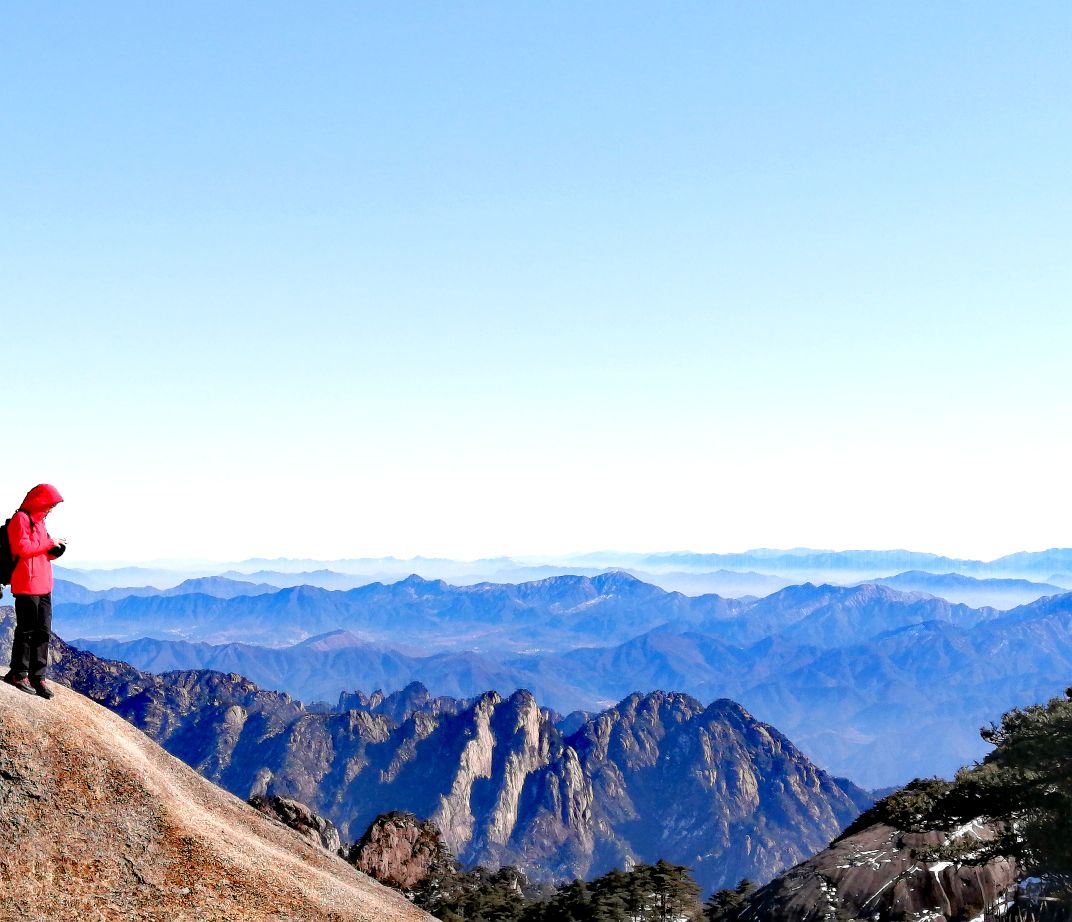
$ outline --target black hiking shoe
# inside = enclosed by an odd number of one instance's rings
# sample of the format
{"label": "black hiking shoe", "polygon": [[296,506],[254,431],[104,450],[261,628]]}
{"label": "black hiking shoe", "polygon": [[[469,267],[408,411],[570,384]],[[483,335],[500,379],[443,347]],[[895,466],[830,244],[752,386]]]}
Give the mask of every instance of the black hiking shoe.
{"label": "black hiking shoe", "polygon": [[17,689],[31,695],[38,694],[31,685],[27,677],[16,677],[9,673],[3,680]]}
{"label": "black hiking shoe", "polygon": [[44,679],[31,679],[29,683],[34,691],[38,696],[48,700],[54,698],[54,693]]}

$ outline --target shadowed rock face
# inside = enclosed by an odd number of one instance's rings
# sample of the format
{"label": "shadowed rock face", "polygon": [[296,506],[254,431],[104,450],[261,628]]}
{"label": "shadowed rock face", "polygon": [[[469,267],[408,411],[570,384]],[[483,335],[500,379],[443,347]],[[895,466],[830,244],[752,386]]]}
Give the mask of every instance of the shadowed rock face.
{"label": "shadowed rock face", "polygon": [[762,881],[825,845],[823,830],[842,828],[867,802],[860,791],[818,769],[777,730],[759,722],[737,703],[722,698],[706,708],[690,696],[657,693],[646,696],[634,695],[589,721],[569,739],[576,749],[583,773],[592,783],[595,839],[601,859],[597,872],[622,865],[631,858],[650,862],[662,857],[690,866],[702,886],[726,885],[743,877]]}
{"label": "shadowed rock face", "polygon": [[305,805],[291,799],[279,797],[265,797],[261,795],[255,795],[249,799],[250,805],[267,816],[293,829],[305,838],[334,854],[341,850],[341,840],[334,824],[315,813]]}
{"label": "shadowed rock face", "polygon": [[385,715],[395,723],[400,724],[415,713],[421,712],[435,714],[457,714],[472,702],[443,696],[433,697],[425,686],[418,682],[411,682],[403,689],[386,696],[381,690],[368,695],[360,691],[340,693],[336,711],[359,710]]}
{"label": "shadowed rock face", "polygon": [[359,841],[351,846],[346,857],[355,867],[384,884],[404,890],[412,890],[435,873],[450,873],[454,868],[454,862],[437,829],[431,822],[420,820],[411,813],[392,812],[376,818]]}
{"label": "shadowed rock face", "polygon": [[[743,918],[749,922],[800,922],[864,918],[882,922],[969,922],[1004,904],[1006,896],[1015,887],[1016,869],[1013,862],[999,858],[980,866],[956,866],[947,861],[926,860],[926,850],[947,842],[952,834],[935,831],[914,833],[901,831],[881,822],[832,843],[828,848],[769,883],[751,897]],[[994,837],[993,830],[983,824],[973,824],[953,832],[954,836],[984,840]]]}
{"label": "shadowed rock face", "polygon": [[279,796],[300,802],[335,823],[343,840],[355,840],[383,812],[398,809],[432,821],[442,832],[446,845],[464,864],[517,865],[538,878],[592,877],[633,861],[651,863],[661,858],[692,867],[705,890],[730,884],[745,876],[762,882],[818,850],[871,803],[865,792],[816,768],[788,739],[729,700],[706,706],[684,694],[633,694],[614,707],[585,721],[567,737],[556,727],[556,716],[523,690],[505,699],[493,691],[452,708],[433,702],[424,710],[415,689],[397,709],[404,719],[360,709],[313,714],[286,694],[263,691],[239,675],[202,671],[149,674],[75,650],[56,638],[52,652],[54,676],[117,712],[208,778],[245,800],[253,795]]}

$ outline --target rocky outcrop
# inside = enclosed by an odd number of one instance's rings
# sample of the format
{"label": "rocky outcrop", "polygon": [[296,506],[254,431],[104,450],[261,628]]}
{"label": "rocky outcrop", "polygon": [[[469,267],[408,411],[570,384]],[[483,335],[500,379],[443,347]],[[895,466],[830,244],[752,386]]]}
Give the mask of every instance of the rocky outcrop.
{"label": "rocky outcrop", "polygon": [[267,919],[404,922],[430,918],[395,892],[384,887],[204,779],[116,715],[57,683],[55,699],[46,702],[0,683],[0,888],[0,921],[51,922],[80,919],[173,920],[209,919],[253,922]]}
{"label": "rocky outcrop", "polygon": [[648,696],[634,695],[588,722],[571,740],[593,788],[593,819],[602,859],[599,871],[634,860],[650,862],[660,857],[689,866],[703,887],[723,886],[744,878],[766,880],[821,848],[870,802],[861,790],[818,769],[781,732],[758,721],[737,703],[723,699],[706,706],[686,695],[657,693]]}
{"label": "rocky outcrop", "polygon": [[334,824],[314,812],[305,805],[289,798],[254,795],[249,800],[250,805],[267,816],[291,828],[310,841],[335,854],[341,852],[341,840],[337,829]]}
{"label": "rocky outcrop", "polygon": [[337,707],[339,711],[362,710],[387,716],[396,723],[400,723],[417,713],[440,714],[457,714],[472,702],[444,696],[433,697],[425,686],[419,682],[412,682],[399,691],[386,695],[380,689],[369,695],[359,691],[340,693]]}
{"label": "rocky outcrop", "polygon": [[395,811],[376,818],[359,841],[349,847],[346,857],[358,869],[384,884],[406,891],[411,891],[432,876],[451,874],[455,869],[455,863],[438,830],[432,822],[419,820],[414,814]]}
{"label": "rocky outcrop", "polygon": [[1000,914],[1015,888],[1016,870],[1014,862],[1000,857],[981,865],[958,864],[934,858],[934,849],[959,839],[961,844],[992,839],[995,830],[983,823],[972,823],[951,832],[936,831],[906,832],[880,822],[835,841],[825,850],[787,872],[756,892],[749,900],[741,922],[811,922],[864,918],[878,922],[967,922]]}

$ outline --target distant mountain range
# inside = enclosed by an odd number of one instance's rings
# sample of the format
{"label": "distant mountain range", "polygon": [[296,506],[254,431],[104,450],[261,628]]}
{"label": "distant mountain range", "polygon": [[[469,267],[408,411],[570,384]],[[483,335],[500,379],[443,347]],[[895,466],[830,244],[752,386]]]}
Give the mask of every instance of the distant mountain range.
{"label": "distant mountain range", "polygon": [[975,607],[986,606],[1005,609],[1029,603],[1045,596],[1061,594],[1068,591],[1063,586],[1018,579],[981,579],[956,573],[936,574],[916,570],[902,573],[889,577],[875,579],[870,582],[908,592],[922,592],[954,602],[959,602]]}
{"label": "distant mountain range", "polygon": [[[506,697],[490,691],[463,702],[433,697],[416,685],[395,696],[347,696],[336,709],[309,711],[285,694],[264,691],[240,676],[204,670],[154,675],[74,649],[55,639],[52,652],[53,672],[62,682],[115,711],[208,778],[243,798],[258,792],[296,798],[334,822],[344,839],[356,839],[379,813],[401,809],[434,820],[451,849],[467,863],[516,864],[540,879],[591,876],[638,861],[666,860],[689,865],[707,891],[747,876],[762,881],[815,852],[873,801],[865,791],[814,766],[780,731],[755,719],[737,703],[724,699],[708,704],[678,693],[631,694],[613,707],[579,721],[564,721],[523,690]],[[0,608],[0,658],[10,642],[13,613]]]}
{"label": "distant mountain range", "polygon": [[595,575],[608,570],[626,570],[641,579],[666,589],[694,593],[717,593],[724,596],[764,595],[790,584],[808,581],[847,584],[878,579],[913,570],[937,574],[953,573],[984,578],[1011,578],[1047,582],[1072,590],[1072,549],[1059,548],[1036,552],[1021,552],[989,561],[955,559],[939,555],[901,550],[859,550],[845,551],[757,549],[735,554],[702,554],[683,552],[649,554],[604,552],[557,558],[517,560],[507,557],[460,561],[438,558],[372,558],[329,560],[257,559],[221,564],[208,562],[86,570],[60,568],[62,577],[91,589],[107,589],[128,586],[174,587],[188,577],[222,576],[284,587],[305,584],[334,589],[349,589],[375,582],[393,582],[412,573],[462,586],[482,582],[526,582],[559,575]]}
{"label": "distant mountain range", "polygon": [[[373,579],[323,570],[288,573],[269,571],[246,573],[231,570],[218,575],[190,578],[162,590],[152,586],[87,588],[103,580],[96,575],[82,571],[57,570],[61,573],[54,595],[55,601],[88,604],[95,601],[114,601],[133,596],[204,594],[218,598],[263,594],[280,589],[304,586],[345,591],[379,582],[394,583],[396,578]],[[865,581],[906,591],[917,591],[977,607],[1011,608],[1045,596],[1067,591],[1061,584],[1009,579],[982,579],[954,573],[936,574],[917,570]],[[789,578],[758,573],[723,570],[712,572],[669,572],[656,575],[628,569],[624,571],[644,582],[687,595],[716,594],[726,598],[763,597],[795,583]],[[526,568],[524,578],[531,581],[566,575],[594,577],[615,571],[588,571],[565,574],[553,568]],[[457,583],[463,586],[489,581],[474,579]],[[1064,578],[1064,583],[1072,587],[1072,578]],[[63,576],[77,577],[73,581]]]}
{"label": "distant mountain range", "polygon": [[644,568],[706,570],[725,568],[736,570],[747,569],[765,573],[792,575],[804,573],[861,573],[866,579],[912,570],[982,576],[1032,578],[1040,575],[1072,571],[1072,548],[1057,548],[1036,552],[1019,552],[988,561],[951,558],[934,554],[901,550],[862,550],[828,551],[801,548],[792,550],[757,549],[737,554],[706,554],[674,553],[643,555],[626,555],[629,559],[619,564]]}
{"label": "distant mountain range", "polygon": [[69,636],[158,637],[218,642],[232,640],[273,645],[292,643],[338,628],[348,629],[366,640],[422,651],[450,650],[462,647],[514,652],[569,649],[595,642],[622,641],[668,621],[729,617],[741,609],[741,602],[716,596],[692,597],[666,592],[619,571],[594,577],[561,576],[524,584],[480,584],[460,588],[414,576],[389,585],[377,583],[344,592],[301,586],[260,594],[222,598],[201,593],[137,595],[82,604],[57,600],[56,612]]}
{"label": "distant mountain range", "polygon": [[169,589],[159,589],[150,586],[138,587],[122,587],[94,590],[61,578],[56,578],[53,593],[53,603],[89,604],[100,601],[114,601],[131,597],[168,597],[198,594],[227,599],[238,596],[266,594],[278,591],[278,587],[264,583],[255,583],[216,576],[188,579]]}
{"label": "distant mountain range", "polygon": [[901,783],[915,776],[948,773],[985,752],[975,728],[1010,707],[1045,699],[1072,674],[1072,593],[1046,598],[1008,611],[968,606],[881,586],[793,586],[756,601],[669,594],[622,573],[593,577],[559,577],[519,586],[452,587],[418,578],[344,593],[295,589],[227,600],[197,595],[57,606],[56,625],[70,636],[111,627],[118,633],[180,632],[217,638],[230,632],[280,638],[318,629],[323,633],[283,647],[161,639],[77,640],[85,648],[153,670],[210,668],[247,675],[265,687],[284,689],[306,700],[336,701],[342,689],[398,689],[419,679],[437,694],[467,698],[492,688],[505,695],[524,687],[558,711],[598,710],[636,690],[675,688],[703,699],[730,697],[791,734],[816,761],[873,787]]}

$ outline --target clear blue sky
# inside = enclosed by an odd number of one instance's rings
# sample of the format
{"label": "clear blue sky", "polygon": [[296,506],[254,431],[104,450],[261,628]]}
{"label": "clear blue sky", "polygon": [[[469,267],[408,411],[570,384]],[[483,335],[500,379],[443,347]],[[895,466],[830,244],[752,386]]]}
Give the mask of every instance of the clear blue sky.
{"label": "clear blue sky", "polygon": [[603,548],[736,550],[751,546],[906,547],[979,557],[1069,543],[1070,386],[1072,7],[1066,3],[425,3],[22,3],[0,10],[0,268],[8,390],[2,484],[12,509],[28,485],[50,479],[69,497],[55,517],[84,558],[518,554]]}

